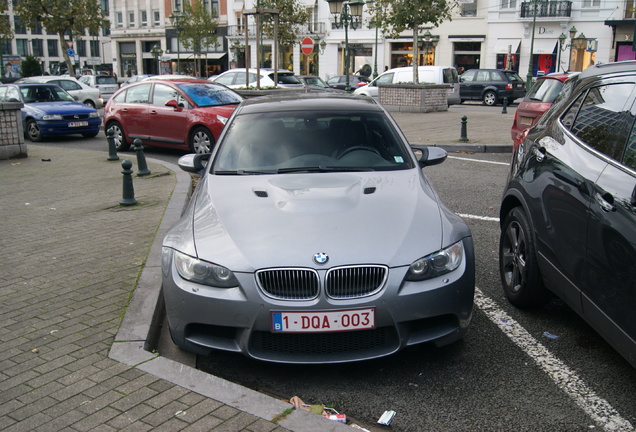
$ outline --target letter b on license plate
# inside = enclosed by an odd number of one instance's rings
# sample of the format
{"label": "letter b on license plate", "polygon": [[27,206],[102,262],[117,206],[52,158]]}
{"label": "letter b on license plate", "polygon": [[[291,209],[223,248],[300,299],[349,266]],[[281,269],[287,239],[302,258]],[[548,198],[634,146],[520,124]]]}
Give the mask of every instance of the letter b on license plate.
{"label": "letter b on license plate", "polygon": [[272,332],[329,332],[353,330],[368,329],[375,328],[375,309],[370,308],[366,309],[362,309],[334,311],[292,312],[271,312],[271,318]]}

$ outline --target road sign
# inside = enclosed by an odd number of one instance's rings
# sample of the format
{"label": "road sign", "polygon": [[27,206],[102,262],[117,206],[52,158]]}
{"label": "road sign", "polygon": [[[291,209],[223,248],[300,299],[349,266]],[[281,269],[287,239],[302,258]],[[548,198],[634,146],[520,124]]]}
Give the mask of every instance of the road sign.
{"label": "road sign", "polygon": [[589,52],[597,52],[598,46],[598,40],[596,39],[587,39],[586,46],[586,51]]}
{"label": "road sign", "polygon": [[68,51],[67,52],[69,57],[74,57],[75,55],[75,51],[72,49],[68,49]]}
{"label": "road sign", "polygon": [[314,43],[313,39],[309,37],[306,37],[302,40],[301,45],[301,51],[306,55],[310,55],[313,51],[314,47]]}

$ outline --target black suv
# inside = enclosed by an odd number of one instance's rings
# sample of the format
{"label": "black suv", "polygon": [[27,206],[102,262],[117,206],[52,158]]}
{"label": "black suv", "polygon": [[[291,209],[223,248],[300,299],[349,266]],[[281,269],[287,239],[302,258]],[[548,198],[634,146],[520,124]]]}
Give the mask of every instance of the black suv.
{"label": "black suv", "polygon": [[544,304],[555,294],[573,309],[636,368],[636,233],[636,61],[627,61],[590,67],[577,76],[567,79],[567,88],[535,126],[525,132],[527,136],[514,150],[507,186],[503,195],[500,212],[501,232],[499,251],[499,268],[504,291],[510,302],[519,307],[529,307]]}
{"label": "black suv", "polygon": [[522,78],[514,71],[491,69],[472,69],[467,71],[460,76],[460,97],[462,103],[467,100],[481,100],[486,105],[492,106],[502,102],[505,97],[510,104],[517,99],[525,97],[526,91],[526,85]]}

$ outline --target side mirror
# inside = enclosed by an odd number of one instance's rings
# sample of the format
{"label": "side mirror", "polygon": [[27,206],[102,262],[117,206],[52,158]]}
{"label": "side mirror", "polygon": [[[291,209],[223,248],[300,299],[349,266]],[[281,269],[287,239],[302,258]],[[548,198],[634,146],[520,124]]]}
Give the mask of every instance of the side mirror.
{"label": "side mirror", "polygon": [[443,163],[447,157],[448,154],[447,151],[439,147],[419,145],[410,145],[415,154],[419,164],[423,168],[429,166],[437,165]]}
{"label": "side mirror", "polygon": [[178,166],[184,171],[192,173],[201,174],[206,167],[209,161],[211,155],[209,152],[204,154],[187,154],[179,158],[178,162]]}
{"label": "side mirror", "polygon": [[175,110],[178,110],[179,108],[179,106],[176,100],[172,99],[173,100],[168,100],[165,104],[165,106],[171,107]]}

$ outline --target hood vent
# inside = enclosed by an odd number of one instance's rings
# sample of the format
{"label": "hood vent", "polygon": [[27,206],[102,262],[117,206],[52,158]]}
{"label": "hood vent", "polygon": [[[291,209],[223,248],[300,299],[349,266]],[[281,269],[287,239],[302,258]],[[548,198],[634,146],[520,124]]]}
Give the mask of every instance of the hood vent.
{"label": "hood vent", "polygon": [[268,196],[268,194],[266,190],[253,190],[253,191],[257,197],[263,198],[267,198]]}

